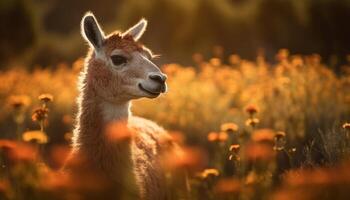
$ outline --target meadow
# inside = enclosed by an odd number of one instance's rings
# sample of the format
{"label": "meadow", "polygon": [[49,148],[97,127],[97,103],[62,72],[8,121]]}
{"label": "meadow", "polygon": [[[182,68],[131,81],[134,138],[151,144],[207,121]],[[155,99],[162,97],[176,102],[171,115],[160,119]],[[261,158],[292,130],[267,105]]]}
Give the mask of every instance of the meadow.
{"label": "meadow", "polygon": [[[167,178],[169,184],[168,199],[274,199],[278,200],[301,199],[347,199],[350,194],[348,190],[350,186],[350,103],[350,62],[337,71],[323,63],[320,55],[291,55],[287,49],[282,49],[276,54],[275,61],[269,63],[261,52],[254,61],[246,60],[235,54],[225,57],[221,48],[215,47],[212,58],[206,58],[200,54],[193,54],[193,66],[185,66],[175,63],[163,65],[161,70],[168,75],[169,92],[156,99],[141,99],[133,103],[133,113],[153,120],[167,129],[174,139],[184,150],[185,154],[170,160],[164,158],[164,164],[169,171]],[[26,70],[20,66],[0,72],[0,131],[0,199],[79,199],[78,194],[71,192],[70,188],[82,188],[89,190],[96,185],[73,181],[57,172],[68,154],[76,110],[77,78],[84,62],[81,58],[71,64],[60,64],[49,69],[38,66],[31,70]],[[186,185],[181,185],[175,175],[180,172],[186,171]]]}

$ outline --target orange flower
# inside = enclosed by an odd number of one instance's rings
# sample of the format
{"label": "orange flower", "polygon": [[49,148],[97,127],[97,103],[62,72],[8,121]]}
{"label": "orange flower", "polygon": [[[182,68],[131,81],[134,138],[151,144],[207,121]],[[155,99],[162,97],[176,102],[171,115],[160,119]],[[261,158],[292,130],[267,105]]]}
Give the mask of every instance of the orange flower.
{"label": "orange flower", "polygon": [[248,105],[245,109],[245,110],[248,114],[253,115],[258,112],[258,110],[257,106],[253,105]]}
{"label": "orange flower", "polygon": [[222,179],[218,181],[214,188],[214,190],[216,193],[223,194],[237,193],[240,192],[241,188],[241,184],[240,184],[239,180],[233,179]]}
{"label": "orange flower", "polygon": [[126,122],[112,122],[107,125],[105,134],[106,134],[107,139],[112,142],[121,142],[130,140],[133,134],[132,130],[129,130],[129,129]]}
{"label": "orange flower", "polygon": [[36,159],[37,155],[37,151],[31,146],[27,144],[16,142],[8,140],[0,140],[0,149],[4,150],[11,160],[16,161],[33,161]]}
{"label": "orange flower", "polygon": [[221,125],[221,131],[230,132],[234,132],[238,131],[239,128],[237,124],[233,123],[225,123]]}
{"label": "orange flower", "polygon": [[207,162],[207,158],[206,155],[201,149],[197,148],[190,148],[186,147],[188,148],[182,148],[182,150],[172,151],[164,153],[161,158],[161,163],[166,170],[173,171],[187,169],[193,171],[197,171],[203,169]]}
{"label": "orange flower", "polygon": [[269,145],[258,143],[250,143],[252,144],[248,144],[246,149],[245,152],[246,158],[253,161],[256,160],[269,161],[275,158],[275,152],[271,146]]}
{"label": "orange flower", "polygon": [[210,132],[207,137],[208,141],[210,142],[214,142],[218,140],[219,138],[219,134],[216,132]]}
{"label": "orange flower", "polygon": [[228,137],[228,134],[225,132],[220,132],[218,136],[218,140],[221,142],[223,142],[227,141]]}
{"label": "orange flower", "polygon": [[252,135],[252,141],[256,142],[260,142],[265,143],[263,142],[269,143],[273,143],[274,141],[275,134],[273,130],[269,129],[259,129],[255,131],[254,131]]}
{"label": "orange flower", "polygon": [[39,95],[38,99],[43,102],[45,103],[53,101],[53,95],[46,93],[47,94],[43,94]]}
{"label": "orange flower", "polygon": [[35,109],[32,115],[32,120],[35,121],[41,121],[47,118],[48,114],[48,110],[49,111],[47,108],[43,108],[42,107]]}

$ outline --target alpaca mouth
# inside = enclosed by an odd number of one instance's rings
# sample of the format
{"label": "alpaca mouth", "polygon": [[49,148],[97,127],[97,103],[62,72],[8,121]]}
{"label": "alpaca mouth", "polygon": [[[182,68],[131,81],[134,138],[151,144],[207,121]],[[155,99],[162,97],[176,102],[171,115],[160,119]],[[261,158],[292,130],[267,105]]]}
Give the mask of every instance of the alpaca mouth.
{"label": "alpaca mouth", "polygon": [[160,95],[161,92],[157,92],[151,91],[143,87],[141,83],[138,84],[139,89],[148,94],[153,95],[151,96],[156,96]]}

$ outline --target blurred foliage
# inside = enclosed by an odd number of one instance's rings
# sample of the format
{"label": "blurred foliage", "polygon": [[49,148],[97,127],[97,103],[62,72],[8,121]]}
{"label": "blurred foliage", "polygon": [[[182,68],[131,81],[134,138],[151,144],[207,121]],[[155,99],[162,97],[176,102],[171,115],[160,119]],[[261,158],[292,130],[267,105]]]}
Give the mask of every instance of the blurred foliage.
{"label": "blurred foliage", "polygon": [[56,64],[63,61],[73,61],[84,54],[83,41],[79,34],[79,25],[82,15],[89,10],[93,11],[106,31],[110,32],[116,29],[125,29],[135,23],[142,17],[146,17],[150,21],[148,30],[142,40],[146,44],[151,45],[155,52],[164,55],[161,62],[177,61],[183,63],[189,63],[188,54],[195,52],[200,52],[207,56],[210,56],[212,46],[218,45],[223,46],[227,53],[234,52],[252,60],[256,56],[257,48],[264,48],[267,59],[272,59],[274,52],[281,48],[287,48],[294,52],[303,54],[318,53],[332,66],[337,66],[345,61],[345,55],[349,54],[350,30],[346,20],[350,17],[350,0],[323,0],[319,1],[309,0],[302,1],[284,0],[194,0],[190,1],[184,0],[116,0],[84,1],[50,0],[46,1],[36,0],[5,0],[0,3],[1,25],[7,29],[1,29],[0,36],[2,42],[0,55],[3,68],[5,63],[19,63],[28,66],[39,64],[44,66]]}
{"label": "blurred foliage", "polygon": [[[207,61],[199,54],[193,54],[194,67],[185,67],[178,64],[170,64],[163,66],[163,71],[169,75],[169,93],[154,100],[143,99],[134,102],[133,110],[137,114],[157,121],[168,129],[184,132],[187,137],[187,142],[201,144],[206,141],[206,134],[217,129],[223,122],[234,122],[241,127],[245,127],[247,116],[243,108],[248,105],[256,105],[260,110],[256,117],[260,120],[256,127],[260,128],[267,127],[286,132],[288,137],[294,144],[312,140],[321,132],[333,131],[334,125],[338,125],[350,116],[349,75],[348,65],[343,66],[343,75],[339,78],[321,62],[321,57],[315,54],[307,56],[295,55],[290,55],[287,49],[281,49],[276,56],[277,64],[273,65],[267,63],[263,55],[258,56],[255,62],[241,59],[237,54],[229,56],[228,64],[223,64],[224,60],[217,58],[212,58]],[[63,142],[63,134],[71,129],[71,124],[66,124],[64,118],[68,116],[73,116],[77,91],[75,86],[78,73],[83,64],[83,60],[77,60],[71,67],[65,64],[58,65],[55,70],[43,69],[37,69],[32,72],[19,68],[14,69],[0,73],[0,102],[4,105],[1,110],[0,120],[9,126],[1,126],[0,131],[6,133],[15,132],[13,117],[11,113],[11,95],[28,95],[31,99],[32,105],[36,105],[36,97],[42,93],[51,93],[55,99],[48,129],[54,139]],[[28,127],[36,126],[27,119],[23,126]],[[219,58],[221,51],[218,46],[215,53]],[[31,112],[33,108],[29,106],[26,110],[27,114]]]}
{"label": "blurred foliage", "polygon": [[[240,199],[244,200],[287,199],[303,199],[307,200],[322,199],[347,199],[349,193],[348,188],[350,183],[349,164],[350,146],[350,123],[346,123],[350,118],[350,77],[349,64],[342,67],[342,74],[338,76],[328,67],[322,63],[320,55],[290,55],[288,50],[282,49],[276,54],[277,64],[270,65],[261,52],[254,62],[242,59],[236,54],[229,56],[228,64],[223,64],[224,60],[217,58],[222,56],[222,48],[216,47],[213,53],[217,57],[207,60],[200,54],[192,55],[195,66],[187,67],[177,64],[164,65],[162,69],[168,76],[169,92],[156,99],[143,99],[134,101],[133,109],[134,113],[151,119],[166,127],[172,137],[184,150],[180,155],[169,151],[160,157],[160,163],[167,171],[166,183],[168,199]],[[39,67],[31,72],[20,67],[0,72],[0,103],[5,106],[0,107],[0,167],[0,199],[72,199],[91,194],[100,195],[102,183],[88,176],[82,181],[56,170],[63,165],[70,149],[67,144],[71,141],[74,120],[77,77],[83,66],[83,60],[79,59],[71,65],[61,64],[52,69],[43,69]],[[181,175],[186,170],[185,185]]]}

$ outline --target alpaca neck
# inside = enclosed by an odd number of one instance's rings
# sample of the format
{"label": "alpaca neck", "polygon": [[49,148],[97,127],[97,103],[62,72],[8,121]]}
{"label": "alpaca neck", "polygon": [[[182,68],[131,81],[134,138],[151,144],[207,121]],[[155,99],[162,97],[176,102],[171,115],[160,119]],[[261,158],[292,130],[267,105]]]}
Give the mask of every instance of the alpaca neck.
{"label": "alpaca neck", "polygon": [[130,110],[130,105],[131,105],[129,101],[120,103],[117,104],[105,101],[100,104],[100,105],[102,112],[104,122],[108,123],[110,122],[127,121],[130,115],[131,115]]}
{"label": "alpaca neck", "polygon": [[[116,161],[121,156],[126,159],[126,158],[130,159],[131,155],[125,155],[130,153],[130,141],[124,141],[117,144],[110,141],[106,135],[106,128],[111,123],[127,123],[129,116],[131,115],[130,110],[130,102],[116,103],[107,102],[102,98],[99,97],[87,87],[81,94],[81,101],[78,107],[79,110],[77,127],[75,131],[75,139],[74,146],[87,154],[86,156],[91,156],[91,161],[102,164],[101,161],[103,159]],[[114,149],[118,149],[117,153]],[[111,162],[114,164],[119,164],[117,163]]]}

